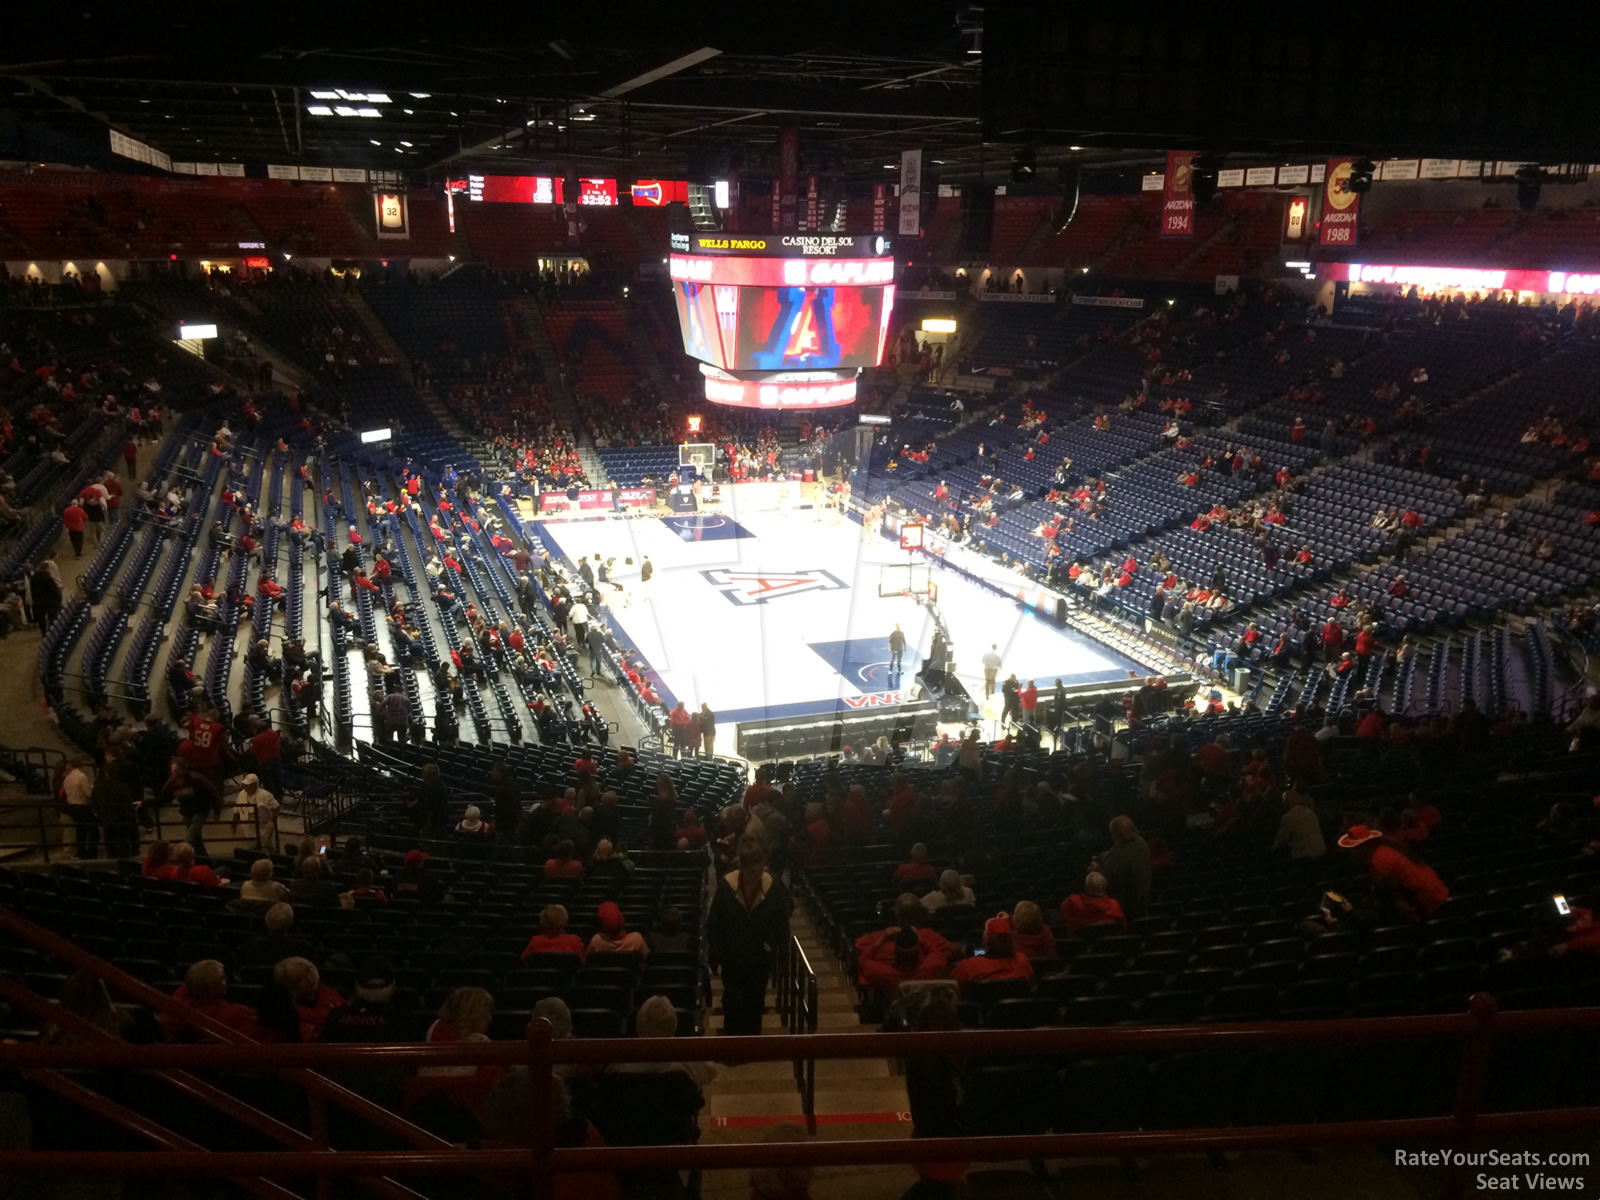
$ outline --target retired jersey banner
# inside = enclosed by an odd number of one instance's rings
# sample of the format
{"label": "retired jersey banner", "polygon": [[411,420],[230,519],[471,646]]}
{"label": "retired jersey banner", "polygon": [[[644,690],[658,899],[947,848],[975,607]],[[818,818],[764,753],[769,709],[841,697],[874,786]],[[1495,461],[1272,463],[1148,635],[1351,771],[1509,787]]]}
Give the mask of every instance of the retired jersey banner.
{"label": "retired jersey banner", "polygon": [[797,194],[799,170],[799,130],[792,126],[785,126],[778,131],[778,161],[781,198],[779,229],[789,231],[796,229],[798,221],[797,204]]}
{"label": "retired jersey banner", "polygon": [[1360,197],[1350,186],[1353,158],[1341,158],[1328,160],[1324,183],[1324,190],[1319,239],[1321,246],[1356,246]]}
{"label": "retired jersey banner", "polygon": [[887,185],[881,183],[873,184],[872,223],[872,233],[884,233],[887,196]]}
{"label": "retired jersey banner", "polygon": [[1194,235],[1194,204],[1192,188],[1192,161],[1195,156],[1192,152],[1168,152],[1167,167],[1163,183],[1163,202],[1161,236],[1173,238],[1188,238]]}

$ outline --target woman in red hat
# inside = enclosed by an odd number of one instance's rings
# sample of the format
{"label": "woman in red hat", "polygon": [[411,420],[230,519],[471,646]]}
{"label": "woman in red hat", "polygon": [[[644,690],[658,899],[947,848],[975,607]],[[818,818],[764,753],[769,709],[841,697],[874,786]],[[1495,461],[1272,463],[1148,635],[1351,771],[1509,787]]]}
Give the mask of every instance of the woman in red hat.
{"label": "woman in red hat", "polygon": [[642,935],[636,931],[626,931],[624,916],[619,906],[615,902],[607,901],[599,906],[598,913],[600,928],[592,937],[588,946],[588,952],[633,952],[641,961],[648,955],[648,947]]}
{"label": "woman in red hat", "polygon": [[1431,867],[1414,859],[1407,846],[1384,836],[1381,830],[1359,824],[1351,827],[1338,841],[1339,847],[1355,850],[1364,861],[1375,890],[1394,905],[1407,920],[1419,922],[1442,906],[1449,897],[1449,889]]}

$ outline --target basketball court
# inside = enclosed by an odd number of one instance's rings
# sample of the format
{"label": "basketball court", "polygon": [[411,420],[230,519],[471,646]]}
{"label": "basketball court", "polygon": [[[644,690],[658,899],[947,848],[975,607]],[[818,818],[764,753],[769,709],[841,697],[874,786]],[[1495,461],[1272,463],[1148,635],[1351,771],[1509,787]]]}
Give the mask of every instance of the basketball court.
{"label": "basketball court", "polygon": [[[1003,657],[1000,679],[1012,671],[1046,689],[1058,678],[1068,685],[1113,682],[1145,669],[1108,647],[1045,619],[950,568],[910,556],[887,538],[863,543],[861,525],[804,506],[763,509],[730,505],[728,511],[535,522],[531,530],[559,558],[611,558],[622,589],[608,589],[606,623],[651,665],[658,692],[669,707],[681,699],[692,709],[706,702],[718,716],[720,730],[743,721],[788,718],[900,703],[908,694],[935,632],[930,601],[936,602],[951,639],[955,672],[975,697],[982,695],[982,656],[994,643]],[[898,622],[908,641],[900,671],[890,673],[888,636]],[[646,556],[654,568],[651,582],[641,586],[639,572]],[[727,491],[745,495],[762,485],[745,485]]]}

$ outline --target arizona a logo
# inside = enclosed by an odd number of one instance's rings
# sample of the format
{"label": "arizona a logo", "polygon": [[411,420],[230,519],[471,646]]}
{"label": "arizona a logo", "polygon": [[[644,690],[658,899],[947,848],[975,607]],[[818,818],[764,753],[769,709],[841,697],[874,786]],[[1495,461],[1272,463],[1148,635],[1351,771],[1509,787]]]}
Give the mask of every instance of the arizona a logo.
{"label": "arizona a logo", "polygon": [[774,599],[810,592],[847,589],[848,585],[827,571],[816,569],[787,572],[756,569],[719,568],[700,571],[710,585],[719,591],[737,606],[763,605]]}

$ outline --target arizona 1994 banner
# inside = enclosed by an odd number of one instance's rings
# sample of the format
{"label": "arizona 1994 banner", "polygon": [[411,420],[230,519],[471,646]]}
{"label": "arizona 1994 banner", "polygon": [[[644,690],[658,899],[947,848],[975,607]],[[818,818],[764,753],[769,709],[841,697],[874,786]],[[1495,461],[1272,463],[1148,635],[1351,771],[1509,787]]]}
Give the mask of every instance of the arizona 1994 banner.
{"label": "arizona 1994 banner", "polygon": [[1194,204],[1192,188],[1192,161],[1195,155],[1190,152],[1167,152],[1167,166],[1163,186],[1163,204],[1160,234],[1164,237],[1186,238],[1194,235]]}

